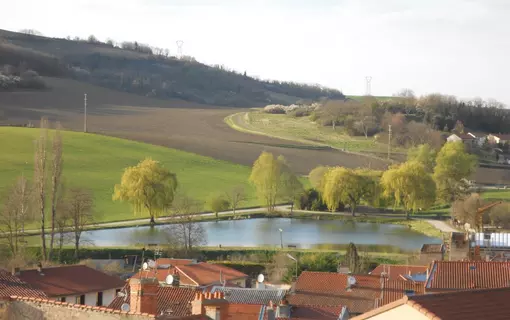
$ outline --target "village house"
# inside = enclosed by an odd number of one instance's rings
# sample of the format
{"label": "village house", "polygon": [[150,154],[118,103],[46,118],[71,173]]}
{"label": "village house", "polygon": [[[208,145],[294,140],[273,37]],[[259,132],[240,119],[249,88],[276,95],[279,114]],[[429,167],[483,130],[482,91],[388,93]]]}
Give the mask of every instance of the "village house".
{"label": "village house", "polygon": [[491,144],[502,144],[510,142],[510,134],[489,134],[487,137],[487,141]]}
{"label": "village house", "polygon": [[406,296],[399,300],[356,317],[351,320],[428,320],[432,319],[441,320],[458,320],[483,319],[498,320],[509,319],[510,311],[510,288],[502,288],[498,289],[472,290],[455,292],[413,296]]}
{"label": "village house", "polygon": [[42,268],[41,266],[36,269],[26,270],[17,270],[15,275],[22,281],[27,284],[32,288],[43,292],[49,298],[68,303],[93,306],[107,306],[112,302],[116,295],[124,286],[125,282],[118,277],[112,276],[84,265],[66,265],[68,266],[48,267]]}
{"label": "village house", "polygon": [[380,264],[369,274],[386,278],[390,280],[406,280],[419,282],[423,282],[426,280],[428,273],[428,267],[420,265],[398,265]]}
{"label": "village house", "polygon": [[445,245],[443,244],[423,244],[420,250],[419,260],[418,262],[422,265],[428,265],[434,261],[441,261],[444,259],[444,255],[446,251]]}
{"label": "village house", "polygon": [[18,278],[15,274],[19,273],[19,269],[17,268],[10,272],[6,271],[8,270],[0,269],[0,299],[8,298],[11,296],[22,296],[26,297],[47,298],[46,294],[41,290],[30,287],[30,285]]}
{"label": "village house", "polygon": [[162,286],[167,285],[166,282],[168,275],[172,275],[178,286],[196,287],[202,289],[218,285],[222,285],[240,287],[246,287],[248,282],[249,276],[239,271],[222,265],[203,262],[199,262],[189,259],[168,259],[158,259],[155,264],[156,268],[150,268],[146,270],[142,270],[133,276],[135,278],[145,278],[149,277],[158,279]]}

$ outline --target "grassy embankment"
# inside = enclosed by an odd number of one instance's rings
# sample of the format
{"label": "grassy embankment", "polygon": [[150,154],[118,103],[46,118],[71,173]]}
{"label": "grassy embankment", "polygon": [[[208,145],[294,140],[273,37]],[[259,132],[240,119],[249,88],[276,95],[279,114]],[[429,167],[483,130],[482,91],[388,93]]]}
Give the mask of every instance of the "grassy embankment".
{"label": "grassy embankment", "polygon": [[[92,134],[62,131],[64,146],[64,160],[63,179],[68,187],[81,187],[89,189],[93,192],[96,222],[120,221],[143,218],[139,216],[134,216],[130,207],[127,203],[112,202],[112,196],[114,185],[119,182],[125,167],[136,165],[141,160],[146,157],[150,157],[161,162],[166,168],[177,174],[179,188],[199,200],[206,200],[209,195],[214,192],[226,191],[236,185],[243,185],[247,191],[248,199],[242,206],[253,206],[259,204],[254,196],[254,191],[247,181],[250,171],[249,167],[235,164],[178,150],[121,139]],[[39,134],[39,129],[0,127],[0,186],[0,194],[3,194],[21,173],[31,179],[33,171],[33,142]]]}

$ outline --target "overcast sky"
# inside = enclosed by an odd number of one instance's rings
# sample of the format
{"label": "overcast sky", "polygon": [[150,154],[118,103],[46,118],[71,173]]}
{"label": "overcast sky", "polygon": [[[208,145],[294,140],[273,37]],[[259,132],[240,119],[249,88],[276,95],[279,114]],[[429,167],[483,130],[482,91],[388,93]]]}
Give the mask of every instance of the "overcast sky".
{"label": "overcast sky", "polygon": [[209,64],[220,64],[264,78],[320,84],[340,89],[346,94],[363,94],[365,90],[365,76],[372,76],[372,95],[390,95],[404,87],[411,88],[418,94],[438,92],[456,95],[462,98],[476,97],[495,98],[510,105],[510,84],[506,77],[510,74],[510,0],[215,0],[19,0],[13,1],[1,0],[3,12],[10,12],[14,14],[2,14],[0,28],[14,30],[25,28],[35,29],[48,36],[64,37],[69,35],[84,37],[93,34],[101,40],[111,38],[117,41],[134,40],[155,46],[169,48],[175,55],[177,40],[184,40],[183,53]]}

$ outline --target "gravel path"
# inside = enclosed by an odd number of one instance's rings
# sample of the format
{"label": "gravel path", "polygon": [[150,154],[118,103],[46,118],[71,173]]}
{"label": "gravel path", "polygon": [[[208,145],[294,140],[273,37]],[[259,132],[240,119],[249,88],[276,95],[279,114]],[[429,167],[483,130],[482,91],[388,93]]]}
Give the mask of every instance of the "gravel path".
{"label": "gravel path", "polygon": [[427,219],[424,221],[426,221],[436,228],[443,232],[458,232],[458,230],[452,227],[443,221],[437,220],[431,220]]}

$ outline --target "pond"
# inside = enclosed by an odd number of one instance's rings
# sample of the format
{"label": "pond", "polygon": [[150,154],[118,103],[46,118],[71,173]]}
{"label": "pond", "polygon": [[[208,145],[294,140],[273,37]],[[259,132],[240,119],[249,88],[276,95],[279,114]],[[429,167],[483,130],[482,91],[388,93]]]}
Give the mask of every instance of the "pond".
{"label": "pond", "polygon": [[[299,248],[315,248],[319,247],[335,249],[350,242],[360,245],[372,245],[394,247],[404,250],[417,250],[425,243],[441,243],[440,239],[430,237],[414,231],[403,225],[385,224],[332,220],[319,220],[276,218],[259,218],[257,219],[230,220],[201,222],[206,232],[208,246],[230,246],[253,247],[260,246],[279,247],[282,242],[284,246],[295,245]],[[88,231],[83,233],[83,240],[97,246],[125,246],[137,244],[165,244],[169,225],[159,225],[151,229],[147,226]]]}

